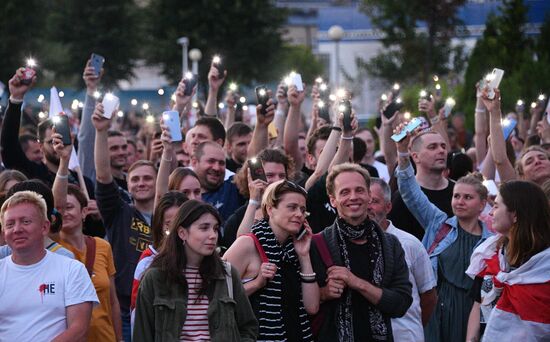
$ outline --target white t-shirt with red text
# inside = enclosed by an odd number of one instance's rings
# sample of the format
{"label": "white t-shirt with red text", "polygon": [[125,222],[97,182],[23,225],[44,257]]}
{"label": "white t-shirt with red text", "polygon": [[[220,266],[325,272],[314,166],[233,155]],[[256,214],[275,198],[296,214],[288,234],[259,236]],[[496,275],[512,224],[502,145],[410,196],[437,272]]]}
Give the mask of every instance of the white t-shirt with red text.
{"label": "white t-shirt with red text", "polygon": [[11,256],[0,260],[0,342],[7,341],[50,341],[67,329],[66,314],[66,307],[86,302],[99,303],[94,286],[83,264],[75,260],[47,251],[45,257],[37,263],[30,265],[18,265],[13,262]]}

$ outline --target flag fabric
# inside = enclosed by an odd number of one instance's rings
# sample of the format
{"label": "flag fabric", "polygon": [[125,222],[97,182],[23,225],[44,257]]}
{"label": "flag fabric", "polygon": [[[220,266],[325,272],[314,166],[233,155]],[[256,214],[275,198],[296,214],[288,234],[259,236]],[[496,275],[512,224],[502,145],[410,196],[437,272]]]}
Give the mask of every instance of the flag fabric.
{"label": "flag fabric", "polygon": [[49,118],[51,118],[56,115],[58,115],[63,112],[63,108],[60,99],[59,94],[57,89],[54,85],[50,90],[50,94],[49,113]]}
{"label": "flag fabric", "polygon": [[484,334],[483,341],[520,341],[524,342],[531,341],[550,341],[550,247],[534,256],[527,262],[516,269],[506,272],[499,272],[494,278],[494,286],[503,289],[500,298],[490,317]]}

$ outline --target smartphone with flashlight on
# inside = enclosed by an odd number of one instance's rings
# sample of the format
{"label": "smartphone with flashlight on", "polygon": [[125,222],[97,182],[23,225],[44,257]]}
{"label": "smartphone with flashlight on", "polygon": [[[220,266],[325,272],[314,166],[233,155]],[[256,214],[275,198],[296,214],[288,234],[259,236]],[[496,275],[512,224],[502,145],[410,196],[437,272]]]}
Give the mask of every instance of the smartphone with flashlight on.
{"label": "smartphone with flashlight on", "polygon": [[62,141],[65,146],[71,145],[71,139],[70,128],[68,118],[66,115],[57,115],[52,118],[56,133],[59,133],[62,137]]}
{"label": "smartphone with flashlight on", "polygon": [[105,60],[106,59],[102,56],[98,54],[92,53],[91,58],[91,62],[90,63],[93,68],[94,66],[94,69],[97,77],[98,76],[99,76],[103,67]]}
{"label": "smartphone with flashlight on", "polygon": [[395,141],[395,142],[399,142],[405,138],[407,133],[413,132],[413,131],[421,125],[424,122],[417,117],[415,117],[404,127],[402,131],[398,133],[391,136],[391,139]]}
{"label": "smartphone with flashlight on", "polygon": [[220,79],[225,77],[225,67],[223,63],[222,59],[219,55],[215,55],[212,60],[212,63],[214,67],[218,70],[218,78]]}
{"label": "smartphone with flashlight on", "polygon": [[36,63],[34,59],[33,58],[29,58],[26,62],[26,66],[24,69],[23,73],[23,77],[20,82],[24,85],[30,85],[32,82],[33,77],[36,75],[35,66],[36,68]]}
{"label": "smartphone with flashlight on", "polygon": [[432,97],[431,93],[425,90],[421,90],[419,94],[419,99],[422,100],[430,101],[431,97]]}
{"label": "smartphone with flashlight on", "polygon": [[103,117],[109,119],[111,118],[113,113],[119,106],[119,98],[111,93],[107,93],[104,97],[102,103],[102,104],[104,108],[104,112]]}
{"label": "smartphone with flashlight on", "polygon": [[163,123],[167,126],[170,133],[172,142],[178,142],[183,140],[180,124],[179,111],[169,110],[171,111],[163,111]]}
{"label": "smartphone with flashlight on", "polygon": [[456,101],[452,98],[450,97],[446,99],[444,106],[444,117],[447,118],[450,116],[451,112],[454,107],[456,103]]}
{"label": "smartphone with flashlight on", "polygon": [[264,169],[260,160],[256,158],[252,158],[248,160],[248,164],[252,178],[252,180],[256,180],[259,179],[264,181],[267,182]]}
{"label": "smartphone with flashlight on", "polygon": [[395,113],[395,112],[400,110],[403,108],[404,104],[401,98],[397,97],[384,109],[383,114],[386,118],[390,119]]}
{"label": "smartphone with flashlight on", "polygon": [[495,95],[494,89],[498,88],[502,79],[504,72],[502,69],[494,68],[491,74],[487,76],[488,82],[488,86],[487,84],[488,92],[487,96],[490,100],[494,99]]}
{"label": "smartphone with flashlight on", "polygon": [[268,106],[269,96],[267,87],[263,85],[262,85],[255,88],[256,95],[257,99],[257,103],[262,106],[260,113],[264,116],[267,112],[267,108]]}
{"label": "smartphone with flashlight on", "polygon": [[341,100],[338,105],[338,109],[340,113],[343,113],[343,130],[348,132],[352,130],[352,128],[351,124],[352,120],[351,116],[352,112],[351,104],[349,100]]}
{"label": "smartphone with flashlight on", "polygon": [[303,87],[303,83],[301,75],[298,73],[294,73],[293,75],[292,82],[296,87],[297,91],[301,92],[304,90]]}
{"label": "smartphone with flashlight on", "polygon": [[191,73],[192,72],[187,72],[183,80],[185,87],[184,96],[189,96],[193,93],[193,89],[196,85],[198,81],[198,76]]}
{"label": "smartphone with flashlight on", "polygon": [[508,139],[514,130],[517,125],[517,121],[514,119],[510,118],[506,118],[501,122],[504,138],[504,140],[508,140]]}

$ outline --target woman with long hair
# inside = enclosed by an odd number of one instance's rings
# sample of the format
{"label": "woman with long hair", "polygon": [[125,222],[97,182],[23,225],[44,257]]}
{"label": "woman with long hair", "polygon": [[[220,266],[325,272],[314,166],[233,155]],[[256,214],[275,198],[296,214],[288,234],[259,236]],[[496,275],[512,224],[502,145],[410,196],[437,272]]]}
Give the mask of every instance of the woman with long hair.
{"label": "woman with long hair", "polygon": [[[475,247],[491,235],[486,226],[479,218],[486,204],[488,193],[479,174],[472,174],[459,178],[454,187],[451,204],[454,216],[450,217],[431,202],[417,183],[409,157],[409,134],[396,145],[400,155],[396,172],[399,190],[405,204],[426,232],[422,241],[429,254],[437,281],[438,302],[434,313],[425,329],[426,341],[465,341],[468,318],[474,300],[467,294],[472,285],[472,280],[464,273],[469,264],[471,255]],[[446,155],[446,146],[438,136],[433,137],[434,131],[415,135],[410,145],[411,155],[416,163],[423,162],[434,163],[440,160],[440,164],[444,163]],[[418,148],[424,143],[422,139],[430,142],[429,147],[424,149]],[[404,125],[402,125],[395,131],[400,132]]]}
{"label": "woman with long hair", "polygon": [[147,247],[142,253],[139,261],[134,272],[134,278],[132,286],[131,302],[132,322],[133,322],[135,311],[135,306],[139,285],[144,273],[158,253],[158,251],[164,239],[168,234],[172,223],[178,211],[180,206],[188,200],[186,196],[180,192],[176,191],[170,191],[161,196],[153,214],[151,229],[152,231],[152,244]]}
{"label": "woman with long hair", "polygon": [[509,181],[501,185],[491,213],[493,227],[498,234],[488,239],[474,251],[467,273],[478,282],[484,282],[477,287],[479,298],[475,301],[479,303],[472,311],[469,324],[468,341],[478,341],[482,332],[479,327],[479,311],[480,307],[487,325],[482,339],[489,341],[519,340],[538,341],[546,341],[550,334],[550,208],[544,192],[534,183],[526,181]]}
{"label": "woman with long hair", "polygon": [[307,314],[317,314],[320,299],[319,288],[316,281],[309,254],[312,232],[306,220],[306,190],[290,181],[282,180],[269,185],[264,192],[261,206],[263,218],[252,225],[251,234],[241,235],[225,253],[224,258],[232,263],[238,270],[246,291],[250,298],[260,325],[260,340],[313,341],[311,327]]}
{"label": "woman with long hair", "polygon": [[3,199],[12,186],[20,182],[25,181],[28,179],[24,174],[17,170],[12,170],[8,169],[0,172],[0,197]]}
{"label": "woman with long hair", "polygon": [[189,200],[180,207],[170,229],[170,234],[166,236],[159,252],[141,281],[136,302],[136,314],[133,338],[134,342],[147,341],[201,340],[222,341],[255,341],[257,336],[257,322],[236,270],[223,263],[216,251],[221,219],[215,208],[208,204],[194,200]]}

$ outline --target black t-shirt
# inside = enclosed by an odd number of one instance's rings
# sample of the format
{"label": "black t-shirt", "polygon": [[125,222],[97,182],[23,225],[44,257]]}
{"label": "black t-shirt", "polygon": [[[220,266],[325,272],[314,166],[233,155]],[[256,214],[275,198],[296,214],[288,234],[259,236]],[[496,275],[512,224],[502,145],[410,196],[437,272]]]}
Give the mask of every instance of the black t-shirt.
{"label": "black t-shirt", "polygon": [[[348,242],[347,245],[349,255],[351,272],[358,277],[372,283],[372,277],[374,266],[374,259],[373,254],[374,250],[368,242],[364,244],[360,245]],[[369,308],[373,305],[360,293],[352,289],[352,306],[353,318],[354,340],[357,341],[368,341],[372,340],[371,332],[369,323]]]}
{"label": "black t-shirt", "polygon": [[235,173],[242,167],[242,164],[236,162],[236,161],[231,158],[226,158],[226,169],[227,169]]}
{"label": "black t-shirt", "polygon": [[236,239],[236,235],[239,227],[244,217],[248,205],[248,201],[247,203],[237,209],[227,220],[224,225],[224,229],[223,236],[219,240],[219,244],[224,247],[229,248]]}
{"label": "black t-shirt", "polygon": [[[423,238],[425,231],[409,210],[398,191],[393,194],[392,209],[387,218],[397,227],[415,236],[420,240]],[[452,196],[455,183],[451,180],[449,180],[449,184],[445,189],[439,190],[431,190],[421,187],[421,189],[428,198],[430,202],[444,212],[450,217],[453,216],[451,204]]]}
{"label": "black t-shirt", "polygon": [[307,219],[314,233],[317,233],[321,231],[325,228],[333,224],[337,214],[336,209],[332,207],[326,190],[326,180],[327,174],[325,174],[308,190],[307,209],[311,214]]}

